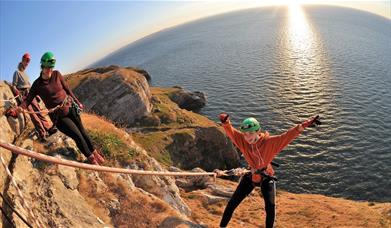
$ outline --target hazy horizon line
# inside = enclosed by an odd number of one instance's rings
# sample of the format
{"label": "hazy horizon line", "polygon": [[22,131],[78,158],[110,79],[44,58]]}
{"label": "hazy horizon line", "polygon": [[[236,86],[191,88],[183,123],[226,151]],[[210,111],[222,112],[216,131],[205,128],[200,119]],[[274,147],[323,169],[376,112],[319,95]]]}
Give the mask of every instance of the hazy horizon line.
{"label": "hazy horizon line", "polygon": [[[235,9],[224,12],[211,15],[207,15],[199,18],[192,19],[188,21],[179,22],[178,24],[170,25],[142,36],[131,41],[114,50],[95,61],[78,70],[82,70],[90,68],[104,59],[109,57],[113,55],[119,51],[126,48],[131,45],[135,43],[143,40],[149,37],[165,31],[170,29],[174,29],[181,26],[199,21],[206,19],[220,16],[231,13],[255,9],[288,7],[290,7],[286,5],[267,5],[263,6],[249,7],[247,8]],[[388,17],[369,11],[361,9],[345,6],[329,4],[321,3],[305,3],[303,4],[299,4],[303,7],[310,6],[325,6],[339,8],[344,8],[358,11],[383,18],[391,22],[391,15]]]}

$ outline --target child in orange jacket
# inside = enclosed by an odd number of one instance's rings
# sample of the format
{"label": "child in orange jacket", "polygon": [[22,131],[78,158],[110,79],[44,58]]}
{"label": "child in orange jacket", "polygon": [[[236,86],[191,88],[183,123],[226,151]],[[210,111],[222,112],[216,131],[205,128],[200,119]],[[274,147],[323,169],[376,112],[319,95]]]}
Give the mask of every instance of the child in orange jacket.
{"label": "child in orange jacket", "polygon": [[251,168],[251,172],[243,176],[238,186],[226,207],[219,227],[226,227],[230,220],[235,209],[242,201],[253,190],[255,186],[260,186],[265,201],[266,221],[266,228],[273,228],[275,217],[275,198],[276,190],[274,174],[274,170],[270,164],[276,155],[280,152],[291,142],[302,133],[305,128],[311,126],[320,124],[319,116],[314,117],[292,128],[280,135],[270,136],[268,132],[260,133],[260,123],[254,118],[248,118],[244,120],[240,127],[240,132],[232,127],[228,114],[222,112],[219,117],[227,135],[242,153]]}

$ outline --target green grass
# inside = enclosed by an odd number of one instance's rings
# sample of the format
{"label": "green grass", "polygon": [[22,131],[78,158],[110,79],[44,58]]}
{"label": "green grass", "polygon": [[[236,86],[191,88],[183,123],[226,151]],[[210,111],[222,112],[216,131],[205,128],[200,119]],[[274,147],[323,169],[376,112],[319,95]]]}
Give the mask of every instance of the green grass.
{"label": "green grass", "polygon": [[130,147],[125,143],[116,135],[112,133],[102,133],[97,131],[89,130],[88,133],[92,140],[94,145],[98,146],[101,150],[105,157],[111,160],[115,160],[121,163],[128,163],[134,160],[140,153],[134,149]]}
{"label": "green grass", "polygon": [[173,163],[170,154],[165,148],[169,142],[163,138],[166,138],[169,134],[165,132],[156,131],[156,132],[140,134],[134,133],[133,135],[133,139],[139,144],[147,151],[149,155],[153,157],[160,163],[166,166],[170,166],[174,164]]}

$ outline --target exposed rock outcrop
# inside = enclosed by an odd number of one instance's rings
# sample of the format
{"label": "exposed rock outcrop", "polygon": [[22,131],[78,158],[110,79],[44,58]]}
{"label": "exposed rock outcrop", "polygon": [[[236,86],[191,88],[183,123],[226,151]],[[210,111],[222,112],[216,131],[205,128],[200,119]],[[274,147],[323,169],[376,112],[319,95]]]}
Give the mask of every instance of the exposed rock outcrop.
{"label": "exposed rock outcrop", "polygon": [[202,92],[198,91],[192,92],[186,91],[180,87],[174,87],[180,89],[170,95],[171,100],[175,102],[179,107],[190,111],[194,111],[197,112],[206,105],[207,100],[206,95]]}
{"label": "exposed rock outcrop", "polygon": [[150,100],[151,96],[148,83],[144,75],[128,69],[115,66],[109,66],[111,67],[85,70],[67,76],[67,81],[73,89],[74,93],[83,104],[86,110],[103,116],[121,125],[130,125],[137,119],[149,114],[152,108]]}
{"label": "exposed rock outcrop", "polygon": [[145,70],[140,68],[132,67],[126,67],[126,69],[127,69],[135,71],[140,74],[144,76],[149,83],[152,79],[148,72]]}
{"label": "exposed rock outcrop", "polygon": [[[180,195],[179,188],[175,184],[175,180],[171,177],[159,176],[144,176],[132,175],[132,179],[136,187],[140,188],[156,196],[166,202],[181,213],[185,215],[189,216],[191,213],[190,209],[182,199]],[[157,162],[153,161],[156,171],[166,171],[159,166]]]}
{"label": "exposed rock outcrop", "polygon": [[[187,177],[176,177],[176,182],[175,182],[177,186],[187,191],[191,191],[197,189],[204,189],[213,184],[214,179],[209,176],[191,176]],[[169,166],[169,171],[174,172],[182,172],[182,170],[176,167],[171,166],[170,168]],[[200,168],[195,168],[190,171],[192,172],[206,172]]]}
{"label": "exposed rock outcrop", "polygon": [[187,170],[196,167],[200,167],[203,169],[210,171],[217,168],[228,169],[238,166],[238,155],[223,133],[216,127],[212,127],[208,128],[195,128],[194,130],[175,133],[171,136],[173,140],[171,144],[167,145],[166,149],[170,154],[174,165]]}

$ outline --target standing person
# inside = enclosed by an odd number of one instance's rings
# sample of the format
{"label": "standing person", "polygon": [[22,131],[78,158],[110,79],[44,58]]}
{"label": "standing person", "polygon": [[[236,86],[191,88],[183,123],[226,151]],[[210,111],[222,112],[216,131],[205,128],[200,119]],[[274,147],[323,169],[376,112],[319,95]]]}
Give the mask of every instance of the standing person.
{"label": "standing person", "polygon": [[280,152],[291,142],[302,133],[304,129],[315,124],[319,125],[320,121],[318,120],[319,116],[314,117],[292,128],[280,135],[270,136],[268,132],[261,133],[259,122],[254,118],[248,118],[243,121],[240,127],[240,131],[236,130],[231,124],[228,113],[221,113],[219,118],[227,135],[243,154],[246,160],[251,168],[251,172],[243,176],[238,186],[227,205],[220,223],[220,227],[225,227],[227,226],[236,207],[242,202],[245,197],[251,193],[255,186],[260,186],[265,203],[266,219],[266,228],[273,228],[275,217],[275,205],[276,191],[274,171],[270,164],[276,155]]}
{"label": "standing person", "polygon": [[[27,68],[31,59],[30,53],[25,53],[22,58],[22,61],[19,63],[18,68],[14,73],[13,77],[12,88],[14,95],[20,95],[22,99],[18,99],[19,103],[23,101],[26,97],[31,86],[29,81],[29,77],[25,71]],[[54,127],[52,130],[51,125],[44,116],[40,113],[30,113],[30,116],[33,123],[38,134],[38,136],[41,140],[45,140],[46,136],[50,133],[55,133]],[[40,110],[37,99],[35,97],[31,102],[29,106],[27,106],[27,110],[31,112],[39,112]]]}
{"label": "standing person", "polygon": [[78,100],[65,82],[64,78],[59,71],[54,70],[56,60],[52,52],[45,52],[41,59],[41,72],[39,78],[35,80],[28,95],[26,100],[22,103],[21,107],[26,108],[31,103],[35,96],[39,95],[48,109],[55,109],[49,115],[52,121],[60,131],[74,140],[80,150],[88,159],[91,164],[99,165],[103,163],[104,159],[93,146],[89,137],[86,133],[80,118],[79,112],[83,109],[83,105]]}

